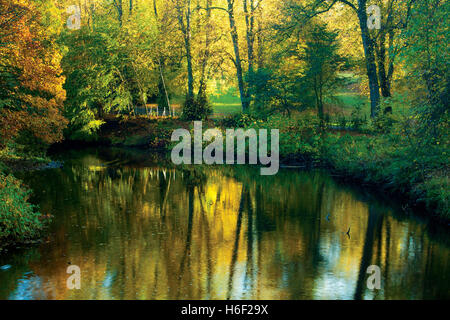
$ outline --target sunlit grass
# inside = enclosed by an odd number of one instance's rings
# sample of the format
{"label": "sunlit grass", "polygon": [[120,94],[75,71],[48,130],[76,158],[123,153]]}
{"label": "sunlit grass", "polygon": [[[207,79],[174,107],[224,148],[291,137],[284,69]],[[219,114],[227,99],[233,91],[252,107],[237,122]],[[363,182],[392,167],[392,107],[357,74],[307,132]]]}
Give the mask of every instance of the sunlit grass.
{"label": "sunlit grass", "polygon": [[363,96],[356,92],[343,91],[336,94],[332,102],[333,105],[333,101],[337,106],[337,108],[341,110],[341,112],[349,116],[357,107],[361,107],[361,111],[363,115],[370,116],[370,108],[369,99]]}
{"label": "sunlit grass", "polygon": [[229,94],[226,94],[218,96],[211,96],[210,98],[213,108],[213,117],[221,117],[230,115],[242,112],[242,107],[240,97],[235,95]]}

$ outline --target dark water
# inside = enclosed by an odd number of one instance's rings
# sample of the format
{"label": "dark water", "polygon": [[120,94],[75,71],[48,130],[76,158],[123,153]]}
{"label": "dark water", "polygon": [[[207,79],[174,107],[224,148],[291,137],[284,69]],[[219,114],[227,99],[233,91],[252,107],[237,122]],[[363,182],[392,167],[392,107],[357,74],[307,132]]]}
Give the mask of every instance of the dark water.
{"label": "dark water", "polygon": [[[449,230],[406,215],[395,203],[386,202],[357,187],[345,186],[321,171],[303,172],[297,169],[283,169],[276,177],[260,177],[257,168],[241,167],[219,167],[173,168],[147,153],[108,149],[71,151],[61,156],[65,161],[65,168],[20,174],[35,191],[34,201],[40,204],[42,212],[55,215],[48,238],[40,245],[0,256],[0,299],[356,299],[419,299],[450,298]],[[81,272],[81,291],[66,288],[68,264],[80,266]],[[381,290],[367,289],[367,267],[377,264],[381,271]]]}

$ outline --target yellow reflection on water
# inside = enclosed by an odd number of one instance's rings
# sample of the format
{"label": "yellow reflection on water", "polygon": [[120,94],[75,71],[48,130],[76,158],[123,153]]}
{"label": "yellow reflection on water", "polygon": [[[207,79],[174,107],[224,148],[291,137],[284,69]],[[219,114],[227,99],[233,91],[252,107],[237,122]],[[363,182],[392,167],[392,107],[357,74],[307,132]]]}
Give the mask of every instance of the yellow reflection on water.
{"label": "yellow reflection on water", "polygon": [[[423,225],[417,221],[400,219],[393,210],[374,201],[365,199],[350,189],[337,184],[325,174],[318,172],[281,171],[278,176],[267,179],[259,177],[257,169],[234,170],[209,168],[178,170],[161,167],[137,167],[105,163],[90,155],[71,167],[46,173],[50,176],[31,179],[30,184],[41,185],[42,192],[39,196],[42,210],[56,215],[49,242],[25,254],[0,258],[14,260],[15,269],[8,273],[0,273],[0,298],[59,299],[361,299],[418,299],[426,297],[448,297],[449,281],[443,270],[449,270],[448,249],[446,241],[430,238]],[[381,266],[383,289],[375,292],[366,288],[366,268],[373,264]],[[82,273],[82,290],[69,290],[66,285],[68,264],[80,266]]]}

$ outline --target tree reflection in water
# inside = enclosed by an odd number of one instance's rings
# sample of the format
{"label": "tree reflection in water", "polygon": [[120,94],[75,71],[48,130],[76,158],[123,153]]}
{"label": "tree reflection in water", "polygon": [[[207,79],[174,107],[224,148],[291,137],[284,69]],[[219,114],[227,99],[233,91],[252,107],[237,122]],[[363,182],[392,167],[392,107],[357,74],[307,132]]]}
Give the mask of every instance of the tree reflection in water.
{"label": "tree reflection in water", "polygon": [[[11,264],[13,268],[0,272],[0,298],[101,299],[399,299],[449,298],[449,239],[447,230],[431,230],[426,222],[404,217],[394,206],[338,183],[321,171],[304,172],[284,169],[275,177],[261,177],[257,168],[241,167],[197,167],[173,168],[145,153],[99,149],[67,154],[65,168],[24,174],[23,178],[36,192],[35,201],[39,203],[42,211],[55,215],[48,241],[37,247],[22,250],[0,257],[0,265]],[[65,285],[68,260],[82,269],[82,290],[69,291]],[[374,291],[366,289],[367,266],[379,265],[382,271],[382,290]],[[345,234],[350,225],[351,238]]]}

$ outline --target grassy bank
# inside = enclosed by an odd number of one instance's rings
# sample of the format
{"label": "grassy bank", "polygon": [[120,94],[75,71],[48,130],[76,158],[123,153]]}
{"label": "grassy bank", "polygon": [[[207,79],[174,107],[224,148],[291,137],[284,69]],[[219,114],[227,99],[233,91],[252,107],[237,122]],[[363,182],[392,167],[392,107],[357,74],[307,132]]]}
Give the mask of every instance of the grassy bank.
{"label": "grassy bank", "polygon": [[[379,190],[390,194],[397,199],[401,197],[406,199],[410,207],[426,207],[426,213],[435,219],[447,224],[450,219],[448,203],[449,197],[449,186],[447,157],[448,145],[444,141],[417,141],[417,137],[412,138],[409,133],[407,123],[400,119],[390,119],[391,131],[383,131],[383,123],[363,124],[350,118],[347,124],[352,127],[336,129],[332,120],[326,128],[321,127],[316,115],[312,113],[301,113],[288,117],[280,115],[270,117],[264,122],[245,115],[237,115],[219,120],[211,120],[203,123],[204,129],[217,127],[222,130],[229,128],[280,129],[280,156],[282,164],[298,164],[312,166],[325,167],[344,178],[349,179],[361,184],[374,186]],[[48,218],[29,202],[31,191],[11,174],[16,170],[32,170],[39,169],[48,164],[49,159],[44,157],[27,157],[18,155],[12,151],[3,151],[0,155],[0,247],[32,242],[41,237]],[[174,144],[170,141],[172,132],[179,128],[192,129],[192,123],[175,119],[163,118],[135,117],[123,118],[109,117],[92,142],[114,146],[135,147],[157,150],[169,150]]]}
{"label": "grassy bank", "polygon": [[321,129],[316,116],[304,114],[300,116],[289,118],[278,116],[270,118],[267,122],[253,122],[248,126],[256,129],[263,128],[271,129],[278,128],[280,132],[280,156],[283,162],[308,162],[320,166],[325,166],[342,175],[366,184],[374,185],[391,194],[394,198],[405,197],[409,200],[409,206],[422,206],[426,208],[428,214],[447,223],[450,219],[449,202],[448,153],[449,149],[448,138],[441,141],[419,141],[408,132],[409,124],[407,119],[391,119],[396,123],[389,132],[380,132],[379,124],[351,131],[339,130]]}

